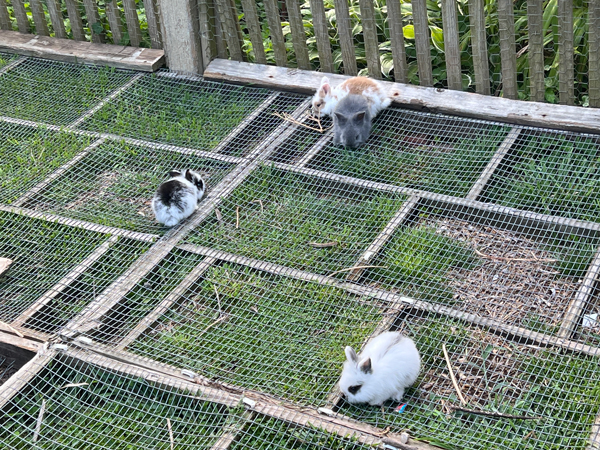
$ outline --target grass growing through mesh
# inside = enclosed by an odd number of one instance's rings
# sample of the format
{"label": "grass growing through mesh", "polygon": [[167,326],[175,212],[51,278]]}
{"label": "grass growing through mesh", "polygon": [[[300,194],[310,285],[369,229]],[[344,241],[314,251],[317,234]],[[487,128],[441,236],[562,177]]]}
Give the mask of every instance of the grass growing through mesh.
{"label": "grass growing through mesh", "polygon": [[107,235],[16,215],[10,213],[0,212],[0,256],[14,260],[9,270],[0,276],[0,320],[10,322],[26,309],[38,298],[55,284],[108,238]]}
{"label": "grass growing through mesh", "polygon": [[[246,256],[286,265],[305,270],[327,274],[337,270],[353,266],[360,255],[375,238],[402,204],[404,196],[389,194],[347,192],[343,194],[336,192],[334,183],[283,172],[266,165],[258,170],[219,205],[220,219],[212,215],[201,227],[187,238],[189,243],[204,245]],[[333,247],[315,248],[315,244],[336,243]],[[236,228],[237,218],[236,209],[239,209],[239,227]]]}
{"label": "grass growing through mesh", "polygon": [[183,300],[178,307],[174,307],[141,338],[132,344],[131,350],[136,353],[155,358],[162,362],[191,369],[216,380],[237,385],[312,404],[320,404],[339,377],[344,356],[343,349],[346,344],[359,347],[372,332],[381,318],[380,311],[376,305],[361,304],[356,298],[335,288],[265,274],[236,266],[226,265],[209,270],[204,281]]}
{"label": "grass growing through mesh", "polygon": [[511,162],[500,167],[491,182],[490,187],[484,194],[484,200],[509,206],[541,213],[584,220],[600,221],[600,145],[597,138],[567,134],[546,134],[533,134],[527,137],[523,146],[516,154]]}
{"label": "grass growing through mesh", "polygon": [[209,188],[217,184],[232,166],[231,164],[178,153],[165,150],[145,149],[120,142],[110,141],[95,149],[74,168],[57,180],[38,199],[37,208],[66,216],[90,221],[104,225],[113,226],[144,232],[161,233],[165,231],[155,220],[151,207],[151,200],[159,185],[168,179],[168,173],[171,169],[192,168],[202,174]]}
{"label": "grass growing through mesh", "polygon": [[84,122],[82,128],[89,130],[106,132],[119,135],[208,150],[214,147],[245,117],[269,95],[268,90],[227,85],[221,83],[180,81],[150,75],[139,80],[131,87]]}
{"label": "grass growing through mesh", "polygon": [[4,74],[0,79],[0,115],[60,125],[69,124],[131,78],[133,72],[121,71],[111,68],[78,65],[30,59]]}
{"label": "grass growing through mesh", "polygon": [[[599,371],[597,358],[563,353],[557,350],[525,347],[497,337],[495,345],[484,342],[479,337],[485,330],[466,326],[461,322],[438,317],[422,320],[407,315],[401,328],[415,340],[422,357],[422,372],[414,386],[408,390],[403,400],[409,405],[402,414],[394,412],[397,402],[386,402],[383,413],[377,406],[343,404],[340,413],[382,428],[390,427],[392,431],[407,430],[413,438],[429,442],[442,448],[458,450],[489,450],[501,448],[557,450],[567,448],[577,450],[586,448],[592,429],[592,425],[600,407],[600,387],[597,382]],[[451,412],[444,405],[461,406],[450,380],[441,345],[446,346],[468,408],[490,412],[541,418],[537,420],[497,418]],[[477,373],[479,383],[483,379],[487,401],[468,395],[471,373]],[[497,353],[502,353],[508,358],[504,365],[490,363]],[[444,394],[439,394],[439,382],[448,387]],[[458,365],[468,372],[466,377],[461,377]]]}
{"label": "grass growing through mesh", "polygon": [[12,62],[15,59],[19,57],[18,55],[7,53],[0,53],[0,69]]}
{"label": "grass growing through mesh", "polygon": [[[229,413],[222,406],[202,401],[184,392],[163,390],[152,386],[145,380],[109,372],[94,366],[72,365],[55,360],[20,393],[15,396],[4,409],[2,422],[0,426],[0,439],[6,448],[17,449],[41,448],[49,450],[107,448],[118,450],[137,448],[167,450],[171,448],[167,418],[171,424],[175,448],[197,449],[208,449],[221,433],[221,427]],[[46,403],[38,440],[33,443],[33,434],[43,399]],[[78,386],[62,388],[68,384],[75,384],[86,383]]]}
{"label": "grass growing through mesh", "polygon": [[39,182],[56,169],[67,162],[90,143],[90,138],[65,133],[49,131],[43,127],[35,128],[9,124],[1,124],[0,129],[0,161],[0,202],[9,203]]}

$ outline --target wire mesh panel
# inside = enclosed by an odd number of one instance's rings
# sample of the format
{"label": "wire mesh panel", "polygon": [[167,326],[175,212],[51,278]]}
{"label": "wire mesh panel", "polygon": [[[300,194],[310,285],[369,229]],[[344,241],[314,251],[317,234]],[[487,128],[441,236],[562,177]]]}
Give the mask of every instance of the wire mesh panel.
{"label": "wire mesh panel", "polygon": [[7,65],[13,61],[18,58],[18,56],[14,54],[0,52],[0,69],[2,69]]}

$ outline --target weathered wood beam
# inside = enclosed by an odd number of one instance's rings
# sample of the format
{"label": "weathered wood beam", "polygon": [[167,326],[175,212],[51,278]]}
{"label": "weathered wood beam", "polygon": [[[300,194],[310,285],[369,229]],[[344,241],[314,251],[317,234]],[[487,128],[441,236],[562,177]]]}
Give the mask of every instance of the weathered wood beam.
{"label": "weathered wood beam", "polygon": [[194,0],[170,0],[159,2],[160,16],[164,33],[163,38],[163,44],[169,68],[178,72],[202,74],[204,69],[200,43],[198,9],[198,2]]}

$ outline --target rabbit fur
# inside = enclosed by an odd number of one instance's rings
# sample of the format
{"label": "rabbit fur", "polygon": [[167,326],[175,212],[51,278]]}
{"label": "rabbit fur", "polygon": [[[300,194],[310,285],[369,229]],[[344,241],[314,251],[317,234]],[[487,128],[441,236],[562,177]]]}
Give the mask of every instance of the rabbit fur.
{"label": "rabbit fur", "polygon": [[203,197],[205,189],[205,182],[198,173],[188,169],[182,170],[173,170],[169,172],[170,178],[159,186],[152,200],[152,209],[158,222],[168,227],[174,226],[184,219],[188,217],[196,210],[198,201]]}
{"label": "rabbit fur", "polygon": [[324,76],[319,87],[312,100],[312,113],[316,116],[327,115],[331,116],[334,111],[337,104],[345,97],[351,94],[364,96],[368,103],[372,119],[382,110],[388,107],[391,103],[391,99],[382,84],[368,77],[354,77],[347,80],[334,88],[331,87],[328,77]]}
{"label": "rabbit fur", "polygon": [[366,142],[370,135],[372,123],[370,111],[366,99],[360,95],[350,94],[342,99],[337,105],[333,114],[334,139],[333,140],[334,145],[341,145],[354,148],[359,146]]}
{"label": "rabbit fur", "polygon": [[347,359],[344,364],[343,371],[339,383],[340,388],[350,403],[367,403],[371,405],[381,405],[389,399],[400,402],[404,394],[404,390],[415,382],[419,374],[421,365],[419,353],[413,341],[397,332],[384,332],[371,340],[358,356],[351,346],[344,348]]}

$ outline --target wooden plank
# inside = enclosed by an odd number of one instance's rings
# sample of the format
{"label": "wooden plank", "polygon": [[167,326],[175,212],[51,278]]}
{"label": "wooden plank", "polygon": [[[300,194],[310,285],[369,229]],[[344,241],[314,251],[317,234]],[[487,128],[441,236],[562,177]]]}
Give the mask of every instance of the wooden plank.
{"label": "wooden plank", "polygon": [[36,30],[35,34],[45,36],[49,36],[49,33],[45,15],[41,0],[30,0],[29,3]]}
{"label": "wooden plank", "polygon": [[198,2],[199,14],[199,30],[200,34],[201,50],[203,61],[203,67],[207,67],[211,60],[217,56],[217,52],[215,30],[215,17],[214,6],[211,0]]}
{"label": "wooden plank", "polygon": [[446,65],[448,88],[456,90],[462,90],[461,58],[459,44],[459,36],[457,10],[456,0],[442,0],[442,11],[444,42],[444,50]]}
{"label": "wooden plank", "polygon": [[163,47],[167,56],[168,64],[169,68],[175,71],[189,73],[202,74],[204,70],[199,35],[199,24],[197,2],[190,0],[169,0],[168,2],[164,1],[159,1],[160,11],[164,32],[163,39]]}
{"label": "wooden plank", "polygon": [[19,65],[25,62],[29,58],[23,57],[25,56],[21,56],[19,57],[0,69],[0,76],[8,72]]}
{"label": "wooden plank", "polygon": [[426,0],[413,0],[412,2],[416,51],[420,85],[423,86],[433,86],[432,65],[431,61],[430,38],[430,33],[427,12]]}
{"label": "wooden plank", "polygon": [[600,412],[596,417],[592,426],[592,432],[586,450],[596,450],[600,449]]}
{"label": "wooden plank", "polygon": [[[0,331],[0,343],[8,345],[17,347],[21,349],[36,353],[42,348],[44,344],[30,339],[24,338],[3,332]],[[2,353],[4,357],[7,354]]]}
{"label": "wooden plank", "polygon": [[331,142],[334,133],[333,130],[329,130],[319,139],[299,161],[294,164],[297,167],[304,167],[309,164],[316,155]]}
{"label": "wooden plank", "polygon": [[[231,16],[233,20],[237,34],[238,42],[240,48],[243,48],[244,42],[244,37],[239,20],[239,13],[237,7],[237,0],[228,0],[230,6],[231,12]],[[246,55],[242,51],[242,60],[247,61]]]}
{"label": "wooden plank", "polygon": [[488,58],[487,43],[485,24],[484,0],[468,0],[472,53],[475,78],[476,92],[480,94],[490,95],[490,84]]}
{"label": "wooden plank", "polygon": [[211,257],[207,257],[197,265],[180,283],[180,284],[165,297],[158,306],[140,321],[137,326],[122,339],[116,346],[116,350],[123,350],[138,338],[164,314],[165,314],[174,303],[181,299],[194,283],[196,283],[202,276],[218,259]]}
{"label": "wooden plank", "polygon": [[54,34],[54,37],[59,38],[67,38],[67,36],[64,24],[64,18],[62,12],[61,5],[59,0],[46,0],[48,11],[50,16]]}
{"label": "wooden plank", "polygon": [[219,17],[224,30],[227,44],[229,51],[230,58],[236,61],[243,61],[242,54],[235,23],[237,18],[232,16],[231,8],[228,0],[214,0],[218,10]]}
{"label": "wooden plank", "polygon": [[30,33],[30,27],[29,23],[25,9],[23,0],[12,0],[11,2],[13,9],[14,15],[17,21],[18,29],[20,33]]}
{"label": "wooden plank", "polygon": [[561,0],[557,2],[558,4],[558,25],[559,35],[558,39],[559,57],[559,103],[565,105],[574,105],[574,46],[573,23],[573,0]]}
{"label": "wooden plank", "polygon": [[301,14],[300,5],[297,0],[286,0],[286,4],[292,37],[292,42],[297,62],[297,66],[301,69],[311,69],[306,39],[306,37],[304,29],[303,18]]}
{"label": "wooden plank", "polygon": [[563,318],[558,334],[559,338],[569,339],[576,327],[590,299],[598,281],[598,276],[600,272],[600,247],[596,253],[588,269],[584,278],[579,287],[575,296],[571,302]]}
{"label": "wooden plank", "polygon": [[322,0],[310,0],[310,8],[312,13],[313,27],[317,44],[318,53],[321,72],[331,73],[335,73],[329,37],[328,23],[326,18],[324,4]]}
{"label": "wooden plank", "polygon": [[262,31],[257,11],[256,2],[253,0],[242,0],[241,2],[244,13],[245,21],[249,34],[256,62],[262,64],[266,64],[266,58],[262,36]]}
{"label": "wooden plank", "polygon": [[589,0],[588,5],[588,39],[589,89],[589,106],[596,108],[600,108],[600,0]]}
{"label": "wooden plank", "polygon": [[6,30],[10,31],[12,30],[12,26],[9,14],[8,12],[6,0],[0,0],[0,29],[2,30]]}
{"label": "wooden plank", "polygon": [[30,56],[77,64],[93,64],[112,67],[150,72],[155,71],[164,64],[164,54],[163,50],[146,49],[105,44],[96,44],[56,38],[26,35],[10,31],[0,31],[0,50]]}
{"label": "wooden plank", "polygon": [[213,4],[213,9],[215,20],[215,37],[217,52],[217,57],[228,59],[227,49],[223,27],[222,21],[215,3],[218,0],[212,0]]}
{"label": "wooden plank", "polygon": [[135,0],[122,0],[125,13],[126,21],[130,44],[135,47],[139,47],[141,43],[141,32],[139,20],[136,9]]}
{"label": "wooden plank", "polygon": [[[412,109],[515,124],[558,129],[562,130],[600,133],[600,109],[585,108],[534,102],[525,102],[495,97],[485,97],[472,93],[453,90],[444,90],[380,81],[388,90],[395,89],[399,92],[393,96],[393,101],[396,105]],[[296,69],[292,71],[278,67],[244,63],[235,63],[218,59],[212,61],[204,75],[206,79],[219,80],[270,88],[289,90],[313,95],[319,87],[322,75],[318,73]],[[333,85],[337,85],[351,77],[343,75],[330,74],[329,78]]]}
{"label": "wooden plank", "polygon": [[347,0],[334,0],[336,19],[339,37],[338,40],[341,50],[344,72],[347,75],[352,76],[356,76],[358,72],[356,60],[355,50],[352,33],[352,25],[349,13],[349,9]]}
{"label": "wooden plank", "polygon": [[375,19],[374,5],[372,0],[359,0],[359,6],[361,14],[361,21],[363,28],[363,34],[366,56],[368,72],[369,76],[376,79],[382,79],[377,30]]}
{"label": "wooden plank", "polygon": [[112,236],[97,248],[93,252],[74,268],[54,286],[50,290],[45,293],[10,324],[15,327],[23,327],[27,321],[31,318],[58,295],[71,285],[74,281],[94,264],[119,240],[119,236]]}
{"label": "wooden plank", "polygon": [[485,188],[495,171],[517,140],[522,130],[522,127],[513,127],[499,146],[498,149],[483,171],[478,179],[470,190],[466,198],[469,199],[476,200]]}
{"label": "wooden plank", "polygon": [[117,2],[113,0],[106,3],[106,13],[107,17],[110,27],[112,35],[112,43],[116,45],[122,45],[123,37],[123,31],[121,19],[121,12],[118,6],[117,7]]}
{"label": "wooden plank", "polygon": [[0,257],[0,275],[1,275],[8,270],[13,261],[10,259],[2,257]]}
{"label": "wooden plank", "polygon": [[542,0],[527,0],[528,31],[529,40],[528,44],[529,72],[530,97],[532,101],[543,102],[545,98],[544,71],[543,37],[542,12]]}
{"label": "wooden plank", "polygon": [[[384,246],[391,238],[395,232],[411,215],[419,203],[421,197],[414,195],[407,199],[407,200],[391,219],[359,258],[354,265],[357,267],[370,265],[373,258],[377,256]],[[347,281],[352,282],[357,282],[360,278],[365,270],[364,268],[356,268],[348,273]]]}
{"label": "wooden plank", "polygon": [[102,25],[98,11],[98,6],[95,0],[82,0],[85,8],[89,31],[91,35],[92,42],[100,44],[105,42],[105,34],[103,30],[99,33],[93,28],[97,28]]}
{"label": "wooden plank", "polygon": [[71,27],[72,34],[74,39],[78,41],[84,41],[86,40],[82,22],[81,15],[79,9],[79,2],[76,0],[64,0],[66,5],[68,15]]}
{"label": "wooden plank", "polygon": [[498,0],[498,15],[500,42],[501,63],[502,83],[502,93],[504,98],[514,99],[518,99],[517,74],[516,55],[515,34],[513,4],[512,0]]}
{"label": "wooden plank", "polygon": [[227,423],[223,428],[224,432],[218,440],[212,445],[211,450],[228,450],[234,442],[236,442],[241,436],[241,434],[245,427],[255,416],[254,412],[246,410],[238,416],[233,416],[230,423]]}
{"label": "wooden plank", "polygon": [[156,0],[143,0],[144,7],[146,15],[147,24],[151,42],[151,48],[156,49],[162,49],[162,38],[160,28],[160,20],[156,4]]}
{"label": "wooden plank", "polygon": [[408,83],[408,67],[407,63],[402,23],[402,16],[399,0],[388,0],[387,4],[388,12],[388,20],[392,52],[392,56],[394,67],[394,81],[401,83]]}
{"label": "wooden plank", "polygon": [[281,25],[281,21],[277,4],[277,0],[264,0],[263,2],[264,6],[271,38],[275,60],[277,66],[285,67],[287,64],[287,57],[284,38]]}

